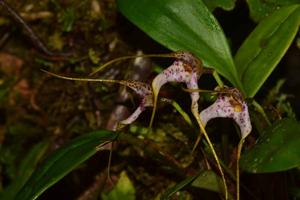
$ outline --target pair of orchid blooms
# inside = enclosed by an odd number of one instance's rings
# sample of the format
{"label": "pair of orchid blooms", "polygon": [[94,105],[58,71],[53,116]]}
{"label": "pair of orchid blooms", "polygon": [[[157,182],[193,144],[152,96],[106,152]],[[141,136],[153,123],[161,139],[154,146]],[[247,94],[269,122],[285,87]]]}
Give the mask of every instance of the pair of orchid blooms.
{"label": "pair of orchid blooms", "polygon": [[[136,110],[127,118],[119,122],[119,128],[134,122],[145,109],[147,107],[153,107],[153,110],[149,127],[151,128],[155,114],[158,96],[161,87],[168,82],[172,82],[185,83],[188,91],[190,92],[191,102],[191,111],[196,120],[210,147],[214,156],[223,179],[226,199],[227,199],[227,188],[224,175],[216,153],[205,130],[206,123],[214,118],[232,118],[240,128],[242,141],[239,143],[237,160],[239,158],[242,144],[246,136],[250,133],[252,128],[247,105],[240,91],[236,88],[222,87],[218,87],[215,92],[218,94],[217,100],[210,106],[199,113],[198,106],[199,92],[203,91],[198,88],[198,81],[202,74],[207,71],[202,65],[200,60],[190,53],[186,52],[175,52],[162,57],[171,57],[176,59],[171,65],[156,76],[152,82],[152,86],[146,83],[138,81],[120,80],[110,80],[86,78],[75,78],[62,76],[48,72],[47,73],[62,79],[84,81],[117,83],[131,88],[141,99],[140,103]],[[125,56],[107,63],[96,70],[93,74],[101,70],[113,62],[125,59],[132,58],[132,56]],[[199,142],[200,137],[199,135],[194,147],[195,148]],[[237,186],[237,196],[239,196],[239,186]],[[237,172],[237,180],[239,180],[239,172]],[[154,55],[150,55],[147,57],[154,57]]]}

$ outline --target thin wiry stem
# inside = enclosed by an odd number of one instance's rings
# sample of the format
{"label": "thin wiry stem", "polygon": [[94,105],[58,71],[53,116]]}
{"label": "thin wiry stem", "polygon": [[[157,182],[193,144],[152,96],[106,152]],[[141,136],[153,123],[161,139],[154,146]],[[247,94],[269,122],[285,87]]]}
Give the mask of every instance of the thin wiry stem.
{"label": "thin wiry stem", "polygon": [[213,90],[208,90],[200,89],[196,89],[182,88],[183,90],[184,91],[192,93],[193,92],[207,93],[211,93],[216,94],[219,93]]}
{"label": "thin wiry stem", "polygon": [[[225,194],[225,199],[227,200],[228,198],[228,189],[224,173],[218,157],[216,151],[215,151],[212,143],[209,138],[208,133],[206,131],[198,113],[193,113],[196,119],[201,131],[203,134],[208,144],[210,149],[211,149],[212,153],[217,164],[217,166],[220,172],[223,183]],[[196,148],[198,144],[196,141],[196,145],[195,143],[194,148]],[[198,143],[200,140],[199,138],[199,140]]]}
{"label": "thin wiry stem", "polygon": [[[63,79],[68,80],[78,81],[91,82],[98,82],[115,83],[120,84],[129,87],[134,90],[138,93],[139,93],[139,90],[133,86],[136,84],[142,84],[142,82],[134,81],[118,80],[104,79],[86,78],[77,78],[64,76],[53,73],[42,69],[40,70],[52,76]],[[144,88],[140,88],[138,89],[143,89]]]}
{"label": "thin wiry stem", "polygon": [[236,169],[237,167],[236,172],[236,192],[237,200],[240,200],[240,177],[239,162],[242,149],[243,145],[243,144],[245,140],[242,138],[239,143],[238,145],[237,154]]}
{"label": "thin wiry stem", "polygon": [[118,57],[118,58],[111,60],[100,66],[95,70],[91,73],[90,72],[89,76],[92,76],[99,72],[103,70],[110,65],[116,62],[122,61],[124,60],[131,59],[139,57],[145,58],[156,57],[170,58],[174,58],[176,57],[172,54],[148,54],[146,55],[134,55]]}

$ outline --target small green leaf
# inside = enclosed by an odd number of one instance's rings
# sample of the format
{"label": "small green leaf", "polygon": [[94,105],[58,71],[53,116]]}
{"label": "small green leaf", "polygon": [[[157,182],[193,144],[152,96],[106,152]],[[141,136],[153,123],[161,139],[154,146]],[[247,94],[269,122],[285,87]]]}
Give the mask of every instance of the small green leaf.
{"label": "small green leaf", "polygon": [[172,195],[173,195],[192,182],[199,176],[197,175],[198,176],[194,176],[188,177],[174,186],[166,190],[162,195],[160,199],[162,200],[166,200],[170,199]]}
{"label": "small green leaf", "polygon": [[75,139],[65,146],[61,148],[55,152],[47,159],[41,165],[32,175],[21,190],[16,197],[16,200],[34,200],[46,190],[61,179],[76,167],[83,162],[89,158],[97,152],[97,146],[107,141],[111,141],[117,137],[117,134],[109,131],[101,130],[86,134]]}
{"label": "small green leaf", "polygon": [[233,85],[242,89],[226,38],[220,26],[215,18],[201,0],[151,0],[118,0],[118,8],[127,18],[155,40],[173,51],[177,51],[179,50],[192,52],[200,59],[203,61],[205,66],[211,67],[229,80]]}
{"label": "small green leaf", "polygon": [[299,4],[300,2],[300,0],[247,0],[250,12],[250,15],[253,20],[257,22],[260,21],[271,14],[275,11],[280,9],[282,6],[286,6],[294,4]]}
{"label": "small green leaf", "polygon": [[209,170],[202,172],[194,181],[192,184],[192,186],[208,190],[216,192],[220,192],[222,189],[221,180],[213,171]]}
{"label": "small green leaf", "polygon": [[11,200],[13,200],[18,192],[29,178],[33,172],[37,165],[39,161],[46,151],[48,146],[48,142],[40,142],[33,147],[22,161],[18,170],[17,178],[6,188],[4,190],[0,195],[0,199]]}
{"label": "small green leaf", "polygon": [[233,9],[235,6],[235,4],[236,0],[203,0],[203,1],[209,9],[209,10],[213,10],[218,7],[222,8],[223,9],[228,11]]}
{"label": "small green leaf", "polygon": [[291,44],[298,30],[300,22],[300,5],[294,5],[292,6],[284,7],[263,20],[248,37],[244,42],[238,51],[235,57],[235,62],[237,67],[247,96],[252,97],[255,95],[279,62]]}
{"label": "small green leaf", "polygon": [[300,124],[296,121],[292,119],[283,119],[265,131],[265,132],[258,140],[254,147],[248,151],[245,152],[242,156],[240,163],[241,168],[249,172],[254,173],[260,173],[275,172],[287,170],[296,167],[300,165]]}
{"label": "small green leaf", "polygon": [[117,184],[115,186],[108,194],[102,194],[102,199],[105,200],[121,200],[119,199],[126,200],[135,200],[135,189],[132,183],[128,177],[125,171],[122,171],[120,175],[120,177]]}

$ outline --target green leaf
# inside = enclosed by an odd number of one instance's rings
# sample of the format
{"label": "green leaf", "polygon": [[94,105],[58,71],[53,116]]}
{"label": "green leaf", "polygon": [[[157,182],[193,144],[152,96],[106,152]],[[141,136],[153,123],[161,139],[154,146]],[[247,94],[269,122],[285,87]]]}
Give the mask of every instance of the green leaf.
{"label": "green leaf", "polygon": [[172,195],[173,195],[177,192],[179,191],[187,185],[194,181],[198,176],[199,175],[195,176],[188,177],[174,186],[170,188],[167,189],[162,195],[160,199],[162,200],[166,200],[170,199]]}
{"label": "green leaf", "polygon": [[228,11],[233,9],[235,6],[235,4],[236,0],[203,0],[203,1],[205,4],[211,11],[218,7],[222,8],[223,9]]}
{"label": "green leaf", "polygon": [[[223,193],[222,187],[222,181],[212,170],[208,170],[202,172],[197,175],[189,177],[188,177],[174,186],[168,189],[162,194],[161,199],[164,200],[170,199],[172,195],[184,188],[186,186],[190,184],[194,187],[209,190],[215,192]],[[228,199],[233,199],[230,195]]]}
{"label": "green leaf", "polygon": [[237,67],[247,96],[252,97],[255,95],[279,62],[291,44],[298,30],[300,22],[300,5],[294,5],[292,6],[284,7],[263,20],[246,39],[238,51],[235,57],[235,62]]}
{"label": "green leaf", "polygon": [[108,194],[102,194],[102,199],[105,200],[121,200],[119,199],[126,200],[135,200],[135,189],[132,183],[128,177],[125,171],[122,171],[120,175],[120,177],[117,184],[115,186]]}
{"label": "green leaf", "polygon": [[215,18],[201,0],[146,0],[118,0],[118,8],[127,18],[155,40],[170,49],[174,51],[182,50],[191,52],[193,53],[204,62],[205,66],[211,67],[229,80],[233,85],[242,89],[227,41],[220,26]]}
{"label": "green leaf", "polygon": [[103,130],[99,130],[79,137],[75,139],[65,146],[61,148],[55,152],[47,159],[41,165],[32,175],[21,190],[16,197],[16,200],[34,200],[40,195],[47,189],[57,182],[70,172],[76,167],[96,153],[98,151],[96,147],[105,142],[115,139],[117,136],[117,134],[113,132]]}
{"label": "green leaf", "polygon": [[192,186],[208,190],[216,192],[220,192],[222,187],[221,183],[222,183],[221,179],[212,171],[211,170],[207,170],[207,171],[202,172],[192,184]]}
{"label": "green leaf", "polygon": [[[222,180],[214,171],[210,170],[206,170],[206,171],[201,172],[193,182],[191,185],[191,186],[203,189],[224,194],[225,193],[224,188],[222,184]],[[228,194],[228,198],[229,200],[233,200],[234,198],[230,195],[232,194]]]}
{"label": "green leaf", "polygon": [[46,151],[48,146],[48,142],[40,142],[33,147],[22,161],[18,170],[17,178],[1,193],[0,198],[1,199],[9,200],[13,200],[18,192],[29,178],[35,169],[39,161]]}
{"label": "green leaf", "polygon": [[294,4],[300,4],[300,0],[247,0],[250,12],[250,15],[253,20],[257,22],[260,21],[271,14],[275,11],[280,9],[282,6],[286,6]]}
{"label": "green leaf", "polygon": [[240,163],[241,168],[249,172],[254,173],[259,173],[276,172],[291,169],[300,165],[300,125],[298,122],[292,119],[283,119],[265,131],[265,132],[258,140],[254,147],[248,151],[245,152],[242,156]]}

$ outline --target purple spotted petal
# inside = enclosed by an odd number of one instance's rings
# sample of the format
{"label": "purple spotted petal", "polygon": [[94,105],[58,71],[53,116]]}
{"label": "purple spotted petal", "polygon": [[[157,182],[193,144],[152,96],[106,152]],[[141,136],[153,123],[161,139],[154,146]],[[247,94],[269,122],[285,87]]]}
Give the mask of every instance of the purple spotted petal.
{"label": "purple spotted petal", "polygon": [[[149,127],[153,126],[152,125],[155,114],[157,99],[159,91],[162,86],[168,82],[174,82],[185,83],[188,89],[198,89],[198,84],[197,82],[201,75],[204,71],[202,66],[201,61],[191,54],[187,52],[177,52],[174,54],[177,59],[173,64],[166,69],[155,77],[152,83],[153,95],[153,99],[154,99],[153,103],[154,108],[153,110]],[[199,117],[198,104],[197,102],[199,98],[199,92],[192,92],[191,95],[192,104],[191,108],[193,115],[197,118],[197,122]]]}
{"label": "purple spotted petal", "polygon": [[182,61],[176,60],[178,61],[174,61],[173,64],[159,74],[155,77],[152,84],[155,90],[155,91],[159,91],[160,89],[165,83],[170,82],[187,82],[190,78],[191,74],[190,71],[192,70],[187,71],[185,68],[185,63]]}
{"label": "purple spotted petal", "polygon": [[[153,90],[155,97],[157,96],[161,87],[168,82],[173,82],[184,83],[186,84],[188,89],[198,89],[198,84],[197,82],[200,77],[201,73],[202,75],[201,68],[202,70],[201,62],[197,59],[191,54],[186,52],[177,52],[175,54],[178,59],[170,66],[162,72],[156,76],[152,83]],[[199,98],[199,93],[197,92],[192,92],[191,94],[192,102],[197,102]]]}
{"label": "purple spotted petal", "polygon": [[144,107],[140,106],[126,119],[121,121],[120,120],[120,124],[127,125],[133,123],[145,109]]}
{"label": "purple spotted petal", "polygon": [[120,81],[120,83],[130,88],[136,92],[139,96],[143,98],[144,97],[150,95],[152,96],[153,95],[151,87],[149,84],[143,82],[130,80],[122,80],[124,81]]}
{"label": "purple spotted petal", "polygon": [[180,51],[179,52],[175,52],[174,54],[178,61],[179,60],[180,60],[184,62],[193,68],[196,68],[202,66],[202,62],[198,59],[192,54],[188,52],[184,52]]}
{"label": "purple spotted petal", "polygon": [[153,105],[153,93],[151,88],[150,85],[142,82],[136,81],[123,81],[123,85],[127,85],[126,86],[131,88],[132,89],[140,96],[141,100],[141,102],[137,109],[126,119],[119,122],[121,123],[119,124],[126,125],[133,123],[145,109],[145,107],[152,107]]}
{"label": "purple spotted petal", "polygon": [[177,59],[178,60],[174,61],[172,65],[156,76],[152,83],[154,92],[155,91],[159,91],[160,89],[165,83],[170,82],[183,82],[189,85],[189,83],[194,73],[195,73],[198,81],[199,78],[201,73],[200,70],[202,69],[202,65],[200,60],[199,60],[193,55],[187,52],[176,52],[174,54]]}
{"label": "purple spotted petal", "polygon": [[232,95],[225,94],[221,94],[215,102],[215,103],[210,106],[202,111],[200,114],[200,118],[203,124],[206,125],[209,120],[220,117],[221,118],[232,118],[239,126],[241,131],[241,135],[243,139],[251,132],[252,128],[247,104],[243,101],[241,93],[236,89],[228,89],[230,90],[226,90],[232,94]]}

